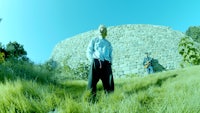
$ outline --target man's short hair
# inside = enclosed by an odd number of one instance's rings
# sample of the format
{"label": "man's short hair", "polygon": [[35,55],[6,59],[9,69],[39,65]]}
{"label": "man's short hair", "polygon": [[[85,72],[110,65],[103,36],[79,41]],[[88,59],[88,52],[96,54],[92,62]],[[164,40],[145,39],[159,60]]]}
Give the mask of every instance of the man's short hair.
{"label": "man's short hair", "polygon": [[98,29],[101,34],[104,30],[105,31],[107,32],[107,30],[106,26],[102,25],[100,25]]}

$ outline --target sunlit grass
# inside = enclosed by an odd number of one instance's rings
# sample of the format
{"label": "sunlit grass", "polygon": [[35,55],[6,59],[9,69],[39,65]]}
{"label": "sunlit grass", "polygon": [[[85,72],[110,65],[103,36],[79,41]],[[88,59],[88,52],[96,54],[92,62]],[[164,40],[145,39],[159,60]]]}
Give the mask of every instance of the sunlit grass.
{"label": "sunlit grass", "polygon": [[[196,66],[183,69],[176,70],[153,74],[148,76],[142,77],[138,77],[119,79],[115,79],[115,92],[108,95],[104,94],[103,88],[101,82],[98,83],[97,90],[97,99],[94,103],[89,101],[90,96],[90,92],[86,90],[87,85],[87,81],[83,80],[62,80],[62,82],[54,82],[57,80],[52,80],[52,75],[43,71],[39,77],[39,71],[38,71],[26,65],[26,71],[24,74],[30,73],[31,77],[18,76],[14,73],[8,73],[10,78],[6,78],[6,74],[8,71],[1,70],[1,76],[0,89],[0,113],[22,113],[20,112],[29,113],[47,113],[51,111],[62,113],[196,113],[200,112],[200,96],[199,98],[200,91],[199,86],[200,88],[200,66]],[[37,80],[36,81],[35,76],[38,76]],[[12,76],[16,76],[15,77],[11,79]],[[18,73],[21,74],[20,70]],[[1,67],[5,69],[5,67]]]}

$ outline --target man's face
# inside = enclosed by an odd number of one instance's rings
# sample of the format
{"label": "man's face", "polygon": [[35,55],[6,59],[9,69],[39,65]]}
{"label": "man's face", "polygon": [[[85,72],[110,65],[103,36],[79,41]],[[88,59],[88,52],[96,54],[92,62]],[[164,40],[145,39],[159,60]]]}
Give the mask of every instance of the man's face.
{"label": "man's face", "polygon": [[101,34],[104,39],[107,35],[107,30],[102,28],[101,29]]}

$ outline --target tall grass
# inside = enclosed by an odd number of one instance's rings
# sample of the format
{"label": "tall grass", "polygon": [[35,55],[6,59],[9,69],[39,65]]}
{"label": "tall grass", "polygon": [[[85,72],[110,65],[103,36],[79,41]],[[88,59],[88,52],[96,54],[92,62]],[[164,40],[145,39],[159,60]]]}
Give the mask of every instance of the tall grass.
{"label": "tall grass", "polygon": [[[17,66],[16,72],[12,72],[13,68],[9,70],[2,70],[8,68],[1,65],[0,73],[1,78],[0,87],[0,113],[45,113],[51,112],[68,113],[196,113],[200,112],[200,96],[199,98],[200,91],[199,86],[200,88],[200,66],[191,67],[177,70],[160,73],[153,74],[145,77],[138,77],[119,79],[115,79],[115,92],[108,95],[104,94],[101,81],[98,84],[97,99],[95,103],[90,102],[89,99],[90,92],[86,90],[87,81],[83,80],[62,80],[62,82],[56,82],[54,75],[51,74],[44,70],[42,72],[37,66],[33,67],[28,64],[15,64],[23,67]],[[24,69],[23,72],[17,70],[19,69]]]}
{"label": "tall grass", "polygon": [[22,61],[14,60],[10,60],[1,64],[0,65],[0,79],[3,83],[6,80],[14,80],[18,78],[19,78],[27,80],[34,80],[41,83],[47,83],[53,80],[53,74],[41,66],[39,65],[35,65],[31,63]]}

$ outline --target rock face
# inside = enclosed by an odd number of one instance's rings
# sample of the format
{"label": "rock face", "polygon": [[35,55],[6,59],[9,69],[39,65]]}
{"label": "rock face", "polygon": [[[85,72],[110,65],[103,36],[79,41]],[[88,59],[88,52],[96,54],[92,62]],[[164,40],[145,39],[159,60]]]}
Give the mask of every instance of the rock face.
{"label": "rock face", "polygon": [[[178,44],[180,40],[185,34],[181,32],[172,30],[168,27],[164,26],[151,25],[145,24],[136,24],[132,25],[125,25],[108,27],[108,34],[107,38],[111,43],[113,47],[113,62],[112,67],[114,76],[118,77],[122,77],[128,74],[142,74],[147,73],[142,64],[142,63],[145,56],[144,52],[151,52],[150,56],[153,57],[153,64],[156,72],[165,70],[170,70],[174,69],[179,68],[179,65],[182,58],[178,52]],[[66,63],[73,68],[76,68],[80,63],[84,63],[89,64],[89,62],[86,57],[86,49],[91,39],[98,36],[97,34],[97,30],[93,30],[85,33],[80,34],[62,41],[56,45],[51,55],[51,59],[57,62],[61,66]]]}

